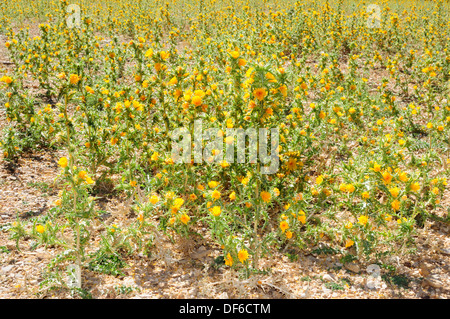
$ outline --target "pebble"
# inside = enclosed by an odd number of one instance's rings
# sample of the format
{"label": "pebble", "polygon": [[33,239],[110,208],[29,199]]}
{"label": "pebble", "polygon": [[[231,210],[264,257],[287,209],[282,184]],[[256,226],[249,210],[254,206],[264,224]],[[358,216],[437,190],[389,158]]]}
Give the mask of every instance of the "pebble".
{"label": "pebble", "polygon": [[438,277],[437,275],[432,275],[424,279],[424,284],[430,286],[434,288],[439,288],[443,287],[443,283],[442,282]]}
{"label": "pebble", "polygon": [[125,277],[123,281],[123,285],[128,287],[132,287],[136,286],[136,283],[133,277]]}
{"label": "pebble", "polygon": [[348,270],[352,272],[357,273],[361,272],[360,271],[360,267],[357,264],[353,263],[347,263],[343,266]]}
{"label": "pebble", "polygon": [[14,266],[15,265],[7,265],[9,266],[5,266],[1,268],[1,272],[4,273],[6,273],[10,271]]}
{"label": "pebble", "polygon": [[329,282],[335,282],[335,279],[329,274],[325,274],[322,278],[324,281]]}

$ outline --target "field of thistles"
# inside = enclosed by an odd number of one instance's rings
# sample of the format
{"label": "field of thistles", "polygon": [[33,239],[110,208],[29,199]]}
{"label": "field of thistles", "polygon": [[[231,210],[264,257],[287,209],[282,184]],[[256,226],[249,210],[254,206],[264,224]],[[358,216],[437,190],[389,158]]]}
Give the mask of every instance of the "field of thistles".
{"label": "field of thistles", "polygon": [[237,0],[170,0],[166,1],[92,0],[14,1],[0,0],[0,297],[111,298],[149,297],[176,298],[331,298],[448,298],[449,227],[450,125],[450,4],[446,1],[383,1],[331,0],[327,1]]}

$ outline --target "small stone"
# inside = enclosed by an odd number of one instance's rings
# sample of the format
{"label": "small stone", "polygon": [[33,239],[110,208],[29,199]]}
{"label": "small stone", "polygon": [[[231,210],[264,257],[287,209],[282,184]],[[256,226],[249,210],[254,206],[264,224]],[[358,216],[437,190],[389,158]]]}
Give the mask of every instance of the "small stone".
{"label": "small stone", "polygon": [[441,248],[440,251],[442,254],[449,256],[450,254],[450,248]]}
{"label": "small stone", "polygon": [[322,278],[324,281],[329,282],[335,282],[335,279],[329,274],[325,274]]}
{"label": "small stone", "polygon": [[443,283],[442,282],[437,276],[438,275],[432,275],[424,279],[423,284],[426,285],[430,286],[434,288],[439,288],[443,287]]}
{"label": "small stone", "polygon": [[419,266],[420,269],[419,270],[420,274],[424,277],[427,277],[431,275],[430,270],[428,266],[423,262],[421,262]]}
{"label": "small stone", "polygon": [[361,272],[360,271],[360,267],[357,264],[353,263],[347,263],[343,266],[348,270],[352,272],[357,273]]}
{"label": "small stone", "polygon": [[132,287],[136,286],[136,283],[133,277],[125,277],[123,281],[123,285],[128,287]]}
{"label": "small stone", "polygon": [[9,266],[5,266],[1,268],[1,272],[4,273],[6,273],[10,271],[14,266],[15,265],[7,265]]}
{"label": "small stone", "polygon": [[190,257],[194,259],[201,259],[208,256],[212,251],[207,249],[203,246],[202,246],[194,252],[190,254]]}

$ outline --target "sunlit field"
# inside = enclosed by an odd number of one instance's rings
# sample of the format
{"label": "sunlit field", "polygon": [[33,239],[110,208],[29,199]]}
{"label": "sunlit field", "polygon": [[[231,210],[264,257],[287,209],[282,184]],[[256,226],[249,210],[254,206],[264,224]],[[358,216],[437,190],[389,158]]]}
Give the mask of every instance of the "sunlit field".
{"label": "sunlit field", "polygon": [[[187,266],[221,276],[221,284],[211,285],[201,296],[214,298],[225,291],[228,297],[255,297],[271,288],[285,298],[300,298],[307,275],[300,273],[295,284],[280,286],[270,280],[276,259],[289,272],[307,256],[330,258],[335,264],[322,269],[361,274],[367,279],[360,287],[348,280],[326,287],[338,297],[354,289],[379,293],[399,284],[391,280],[400,276],[398,260],[419,257],[418,238],[434,241],[430,226],[440,230],[434,251],[443,264],[448,263],[449,243],[450,103],[450,3],[446,1],[378,1],[186,0],[160,1],[128,0],[50,1],[0,0],[0,161],[3,174],[0,180],[0,230],[0,259],[6,266],[11,254],[37,250],[50,255],[33,287],[12,280],[8,285],[29,297],[83,298],[96,293],[96,285],[85,278],[92,276],[122,277],[140,261],[158,265],[169,272]],[[24,218],[25,209],[9,202],[18,170],[34,161],[51,172],[46,177],[38,172],[21,184],[45,193],[46,206],[37,214]],[[410,267],[422,271],[409,279],[447,298],[449,277],[432,277],[418,262]],[[138,292],[124,288],[116,293],[125,298]],[[46,164],[36,158],[43,154],[53,159]],[[246,284],[238,285],[230,277],[240,278]],[[376,272],[367,274],[369,264]]]}

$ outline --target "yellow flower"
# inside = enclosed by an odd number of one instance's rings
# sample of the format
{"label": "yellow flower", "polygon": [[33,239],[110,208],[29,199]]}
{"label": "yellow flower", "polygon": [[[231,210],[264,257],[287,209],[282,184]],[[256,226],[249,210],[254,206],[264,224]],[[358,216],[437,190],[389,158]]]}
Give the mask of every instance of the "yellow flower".
{"label": "yellow flower", "polygon": [[287,228],[288,230],[289,226],[289,225],[287,221],[284,220],[280,222],[280,226],[279,226],[282,232],[284,233]]}
{"label": "yellow flower", "polygon": [[151,157],[152,162],[153,161],[157,161],[159,157],[159,153],[158,152],[154,152]]}
{"label": "yellow flower", "polygon": [[399,179],[403,182],[407,182],[408,180],[408,178],[407,173],[403,172],[402,172],[400,173],[399,174]]}
{"label": "yellow flower", "polygon": [[66,157],[62,157],[58,162],[58,163],[62,168],[66,168],[68,164],[68,161]]}
{"label": "yellow flower", "polygon": [[176,77],[173,77],[168,83],[168,85],[174,85],[178,83],[178,81]]}
{"label": "yellow flower", "polygon": [[184,203],[184,199],[180,198],[176,198],[174,201],[174,202],[173,206],[179,209],[183,204]]}
{"label": "yellow flower", "polygon": [[373,169],[375,172],[379,172],[381,169],[381,165],[380,165],[376,163],[374,163],[374,165]]}
{"label": "yellow flower", "polygon": [[219,182],[215,181],[210,181],[208,184],[209,187],[212,188],[216,188],[219,184]]}
{"label": "yellow flower", "polygon": [[361,195],[363,199],[368,199],[370,196],[369,192],[366,191],[361,194]]}
{"label": "yellow flower", "polygon": [[255,97],[256,98],[260,101],[261,101],[266,97],[267,93],[266,89],[264,88],[259,88],[254,90],[253,94]]}
{"label": "yellow flower", "polygon": [[347,239],[345,244],[345,248],[348,248],[354,245],[354,241],[350,239]]}
{"label": "yellow flower", "polygon": [[290,231],[286,231],[286,236],[288,239],[292,238],[293,233]]}
{"label": "yellow flower", "polygon": [[324,176],[320,175],[316,178],[316,184],[319,185],[323,182],[323,177]]}
{"label": "yellow flower", "polygon": [[354,226],[353,225],[352,222],[348,222],[345,226],[345,228],[350,229]]}
{"label": "yellow flower", "polygon": [[397,200],[395,200],[391,203],[391,207],[396,211],[398,211],[400,207],[400,201],[396,199]]}
{"label": "yellow flower", "polygon": [[212,197],[217,200],[220,199],[221,193],[219,191],[215,190],[212,192]]}
{"label": "yellow flower", "polygon": [[271,200],[271,194],[269,192],[263,191],[262,191],[260,195],[263,201],[267,203]]}
{"label": "yellow flower", "polygon": [[364,215],[363,215],[358,218],[358,222],[360,225],[365,226],[366,225],[368,221],[368,217]]}
{"label": "yellow flower", "polygon": [[436,187],[434,187],[431,191],[434,195],[438,195],[439,193],[439,189]]}
{"label": "yellow flower", "polygon": [[45,227],[41,225],[37,225],[36,227],[36,231],[42,234],[45,230]]}
{"label": "yellow flower", "polygon": [[410,188],[412,191],[417,192],[420,188],[420,184],[417,182],[415,182],[411,184]]}
{"label": "yellow flower", "polygon": [[347,192],[352,193],[355,189],[354,185],[352,184],[347,184],[347,185],[346,189],[347,187]]}
{"label": "yellow flower", "polygon": [[237,59],[240,55],[241,54],[237,51],[231,51],[230,54],[234,59]]}
{"label": "yellow flower", "polygon": [[299,221],[303,224],[307,223],[306,222],[306,217],[305,213],[301,210],[301,212],[300,210],[298,214],[299,216],[297,217],[298,221]]}
{"label": "yellow flower", "polygon": [[276,78],[275,77],[272,73],[268,72],[268,74],[267,72],[265,76],[269,81],[269,82],[273,83],[277,82]]}
{"label": "yellow flower", "polygon": [[0,82],[3,82],[7,84],[11,84],[13,81],[14,80],[10,77],[8,76],[4,76],[0,78]]}
{"label": "yellow flower", "polygon": [[212,214],[217,217],[221,214],[221,207],[219,206],[214,206],[212,209]]}
{"label": "yellow flower", "polygon": [[231,201],[235,200],[236,196],[236,193],[233,191],[229,196],[230,200],[233,200]]}
{"label": "yellow flower", "polygon": [[278,197],[280,194],[280,192],[278,188],[274,188],[273,191],[276,197]]}
{"label": "yellow flower", "polygon": [[166,60],[168,57],[169,59],[170,53],[163,51],[160,52],[160,57],[164,60]]}
{"label": "yellow flower", "polygon": [[71,74],[69,80],[72,85],[74,85],[78,83],[81,79],[77,74]]}
{"label": "yellow flower", "polygon": [[397,187],[389,189],[389,191],[393,197],[397,197],[400,191],[401,190]]}
{"label": "yellow flower", "polygon": [[247,251],[248,250],[242,249],[238,252],[238,259],[239,259],[241,263],[243,263],[248,259],[249,255]]}
{"label": "yellow flower", "polygon": [[87,172],[85,171],[80,171],[78,174],[78,178],[82,180],[85,180],[87,176]]}
{"label": "yellow flower", "polygon": [[228,266],[232,266],[233,264],[233,259],[231,255],[230,254],[229,252],[225,258],[225,265]]}
{"label": "yellow flower", "polygon": [[157,203],[158,203],[159,199],[160,198],[156,195],[152,195],[150,198],[151,205],[152,203],[153,205]]}
{"label": "yellow flower", "polygon": [[387,171],[382,173],[383,180],[385,184],[390,184],[392,180],[392,175],[388,172]]}
{"label": "yellow flower", "polygon": [[184,213],[180,218],[180,220],[183,224],[187,225],[188,221],[189,223],[190,217]]}
{"label": "yellow flower", "polygon": [[145,58],[146,56],[147,58],[152,56],[153,55],[153,51],[151,48],[147,50],[145,54]]}
{"label": "yellow flower", "polygon": [[202,98],[199,96],[196,95],[192,97],[192,104],[195,104],[193,105],[198,106],[202,105]]}

